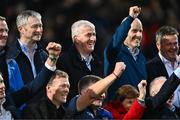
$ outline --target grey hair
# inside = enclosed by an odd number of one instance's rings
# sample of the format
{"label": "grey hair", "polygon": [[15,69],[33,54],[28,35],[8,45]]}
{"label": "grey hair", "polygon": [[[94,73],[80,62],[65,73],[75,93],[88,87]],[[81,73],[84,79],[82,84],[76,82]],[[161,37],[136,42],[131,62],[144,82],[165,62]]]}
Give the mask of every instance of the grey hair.
{"label": "grey hair", "polygon": [[0,16],[0,20],[2,21],[6,21],[6,18],[2,16]]}
{"label": "grey hair", "polygon": [[18,28],[23,25],[27,24],[27,22],[29,17],[34,17],[39,19],[40,20],[41,20],[41,16],[40,13],[37,12],[32,10],[26,10],[22,12],[17,16],[16,23],[16,24]]}
{"label": "grey hair", "polygon": [[0,72],[0,80],[3,80],[2,74]]}
{"label": "grey hair", "polygon": [[79,28],[83,26],[89,26],[93,29],[95,30],[95,28],[94,24],[86,20],[81,20],[74,22],[71,27],[71,34],[73,42],[74,42],[74,36],[79,34]]}
{"label": "grey hair", "polygon": [[[165,82],[167,79],[165,76],[162,76],[154,78],[152,82],[150,83],[149,90],[150,96],[153,96],[154,92],[156,95],[158,91],[159,93],[159,89],[160,90],[162,86]],[[159,85],[159,86],[158,87],[158,85]]]}

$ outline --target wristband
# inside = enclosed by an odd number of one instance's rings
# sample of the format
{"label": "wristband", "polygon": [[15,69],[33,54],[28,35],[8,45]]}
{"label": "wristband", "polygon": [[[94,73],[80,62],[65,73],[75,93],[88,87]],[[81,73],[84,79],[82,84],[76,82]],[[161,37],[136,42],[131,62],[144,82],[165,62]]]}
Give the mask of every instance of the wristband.
{"label": "wristband", "polygon": [[51,61],[55,61],[59,58],[58,57],[50,56],[48,56]]}
{"label": "wristband", "polygon": [[117,76],[113,71],[112,74],[117,78],[115,79],[119,78],[118,74]]}

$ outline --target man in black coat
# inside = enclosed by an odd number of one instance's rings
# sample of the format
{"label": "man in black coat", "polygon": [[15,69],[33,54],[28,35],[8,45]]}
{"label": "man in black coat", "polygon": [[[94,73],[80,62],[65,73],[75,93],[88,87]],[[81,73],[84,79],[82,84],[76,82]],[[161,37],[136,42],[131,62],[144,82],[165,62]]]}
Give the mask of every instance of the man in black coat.
{"label": "man in black coat", "polygon": [[91,22],[84,20],[79,20],[73,24],[71,28],[73,45],[72,46],[69,50],[69,51],[65,53],[59,58],[58,63],[57,65],[58,69],[62,70],[68,73],[69,77],[70,85],[71,83],[69,98],[71,98],[77,94],[78,94],[78,89],[77,84],[80,78],[86,75],[93,74],[91,75],[96,75],[102,77],[103,73],[103,64],[94,52],[94,48],[96,41],[96,34],[95,27]]}
{"label": "man in black coat", "polygon": [[59,70],[56,70],[54,74],[52,76],[46,87],[46,96],[37,102],[27,105],[23,112],[23,118],[28,119],[61,119],[63,118],[65,114],[65,110],[63,104],[64,103],[66,103],[67,96],[69,92],[69,88],[70,86],[68,77],[67,73],[64,72]]}
{"label": "man in black coat", "polygon": [[[178,53],[179,49],[178,36],[179,35],[178,31],[174,28],[170,26],[162,26],[161,29],[160,27],[156,33],[156,46],[158,49],[158,55],[151,60],[147,62],[146,66],[147,70],[148,77],[147,81],[148,85],[150,84],[151,80],[152,80],[157,77],[162,76],[166,76],[164,77],[169,78],[172,74],[174,70],[178,67],[179,62]],[[173,103],[176,107],[180,107],[180,101],[179,97],[180,93],[178,92],[180,88],[179,86],[178,88],[175,92],[175,98],[173,102]],[[149,91],[148,89],[147,91]]]}

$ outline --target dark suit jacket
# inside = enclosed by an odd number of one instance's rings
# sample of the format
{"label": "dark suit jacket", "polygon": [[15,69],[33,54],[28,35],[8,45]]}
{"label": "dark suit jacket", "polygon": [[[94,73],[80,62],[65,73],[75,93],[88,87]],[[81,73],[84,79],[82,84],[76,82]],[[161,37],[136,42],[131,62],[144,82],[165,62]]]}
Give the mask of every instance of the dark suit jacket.
{"label": "dark suit jacket", "polygon": [[64,108],[63,109],[62,105],[57,109],[55,105],[46,97],[43,98],[39,101],[35,103],[32,103],[28,105],[27,106],[24,110],[23,113],[23,118],[28,119],[62,119],[64,117],[65,113]]}
{"label": "dark suit jacket", "polygon": [[149,83],[155,78],[161,76],[165,76],[167,79],[169,77],[164,64],[160,58],[159,55],[157,56],[151,60],[147,62],[146,66],[148,78],[147,81]]}
{"label": "dark suit jacket", "polygon": [[86,75],[91,75],[89,74],[96,75],[102,77],[103,73],[103,65],[99,58],[95,55],[97,54],[92,53],[93,58],[90,63],[91,65],[91,72],[87,67],[85,61],[82,60],[80,54],[77,50],[74,44],[69,50],[69,51],[65,53],[61,56],[60,57],[57,64],[57,68],[64,71],[68,73],[69,77],[69,79],[70,85],[71,85],[68,99],[70,100],[73,97],[78,94],[78,82],[80,79],[82,77]]}
{"label": "dark suit jacket", "polygon": [[[149,96],[150,97],[146,97],[145,102],[145,103],[147,107],[144,115],[143,118],[154,119],[152,118],[160,119],[168,113],[163,112],[163,106],[165,110],[166,109],[164,105],[166,102],[170,97],[176,89],[178,86],[180,82],[180,78],[179,80],[176,75],[173,73],[163,85],[158,93],[153,97]],[[172,116],[167,117],[166,119],[168,119],[172,118]]]}

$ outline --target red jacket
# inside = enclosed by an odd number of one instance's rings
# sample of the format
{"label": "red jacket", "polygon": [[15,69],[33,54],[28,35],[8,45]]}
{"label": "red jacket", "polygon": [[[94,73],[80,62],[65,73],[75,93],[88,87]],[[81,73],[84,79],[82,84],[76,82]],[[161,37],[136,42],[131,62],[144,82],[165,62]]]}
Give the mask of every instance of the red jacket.
{"label": "red jacket", "polygon": [[111,112],[114,119],[125,119],[123,120],[128,119],[140,119],[142,116],[144,112],[145,108],[145,107],[140,104],[137,100],[134,101],[129,111],[126,111],[124,107],[123,106],[120,101],[114,100],[115,101],[110,101],[107,105],[106,104],[104,108]]}

